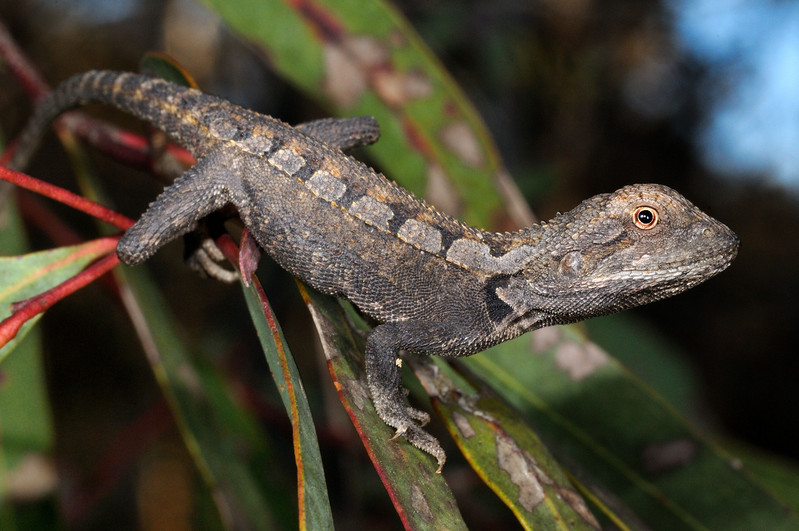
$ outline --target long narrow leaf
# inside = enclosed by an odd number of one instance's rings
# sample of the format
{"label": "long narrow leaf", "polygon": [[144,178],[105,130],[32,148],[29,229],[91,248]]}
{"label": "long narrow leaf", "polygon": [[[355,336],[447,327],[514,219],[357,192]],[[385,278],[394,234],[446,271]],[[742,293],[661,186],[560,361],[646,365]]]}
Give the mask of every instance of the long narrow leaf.
{"label": "long narrow leaf", "polygon": [[532,215],[511,184],[487,129],[472,106],[413,29],[390,4],[376,0],[316,0],[293,2],[274,0],[205,0],[231,28],[270,58],[274,69],[302,90],[342,115],[373,115],[381,126],[381,140],[369,150],[390,176],[415,193],[426,196],[448,212],[461,216],[468,222],[487,226],[507,216],[502,207],[503,201],[512,205],[510,216],[516,224],[525,224]]}
{"label": "long narrow leaf", "polygon": [[739,461],[700,434],[648,387],[631,375],[603,351],[574,332],[574,327],[544,329],[533,334],[532,349],[529,337],[522,337],[464,361],[530,417],[556,454],[568,456],[567,462],[575,463],[623,501],[652,529],[751,529],[755,528],[784,529],[799,528],[799,517],[751,478]]}
{"label": "long narrow leaf", "polygon": [[351,326],[341,307],[334,299],[322,295],[304,286],[302,292],[322,341],[329,368],[341,400],[350,416],[406,529],[466,529],[450,489],[442,475],[435,473],[435,463],[431,457],[402,440],[391,440],[394,432],[378,416],[371,401],[362,368],[364,343],[362,335]]}
{"label": "long narrow leaf", "polygon": [[318,442],[309,406],[296,365],[291,355],[257,278],[253,276],[249,286],[243,286],[245,299],[267,360],[282,400],[291,420],[297,468],[300,529],[333,529],[332,511],[331,511]]}
{"label": "long narrow leaf", "polygon": [[434,360],[413,360],[412,367],[430,396],[438,413],[444,420],[451,434],[474,469],[515,514],[525,529],[566,529],[579,530],[598,529],[599,525],[582,499],[552,456],[533,431],[523,423],[516,412],[498,396],[486,388],[479,389],[456,374],[441,358]]}
{"label": "long narrow leaf", "polygon": [[[230,398],[233,394],[220,379],[218,371],[206,370],[199,364],[199,358],[190,355],[177,333],[172,318],[167,311],[167,305],[142,268],[118,268],[117,272],[122,289],[123,299],[132,318],[158,382],[172,409],[187,447],[213,496],[222,516],[230,519],[225,523],[231,528],[275,529],[275,515],[268,509],[286,503],[279,486],[266,492],[262,482],[268,478],[268,470],[253,470],[250,463],[261,461],[257,456],[265,451],[265,443],[258,432],[249,426],[248,417]],[[255,478],[256,473],[266,477]]]}

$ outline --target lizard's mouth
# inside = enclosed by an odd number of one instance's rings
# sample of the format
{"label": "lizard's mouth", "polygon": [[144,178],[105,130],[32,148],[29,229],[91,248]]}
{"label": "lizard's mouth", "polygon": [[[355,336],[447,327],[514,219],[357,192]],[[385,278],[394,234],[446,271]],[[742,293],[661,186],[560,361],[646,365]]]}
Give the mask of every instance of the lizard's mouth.
{"label": "lizard's mouth", "polygon": [[709,278],[726,269],[734,259],[737,253],[726,255],[717,255],[686,263],[662,267],[656,270],[636,269],[625,269],[606,276],[592,277],[589,282],[595,286],[611,284],[620,281],[641,281],[654,280],[665,283],[681,277],[688,278],[696,277]]}
{"label": "lizard's mouth", "polygon": [[642,288],[650,288],[661,285],[667,288],[673,284],[686,284],[684,290],[725,270],[737,256],[740,240],[736,234],[724,225],[725,245],[712,250],[708,249],[706,254],[695,255],[684,261],[659,263],[656,267],[629,267],[603,275],[598,275],[589,279],[586,287],[590,289],[620,283],[640,282]]}
{"label": "lizard's mouth", "polygon": [[[569,321],[582,319],[586,317],[617,312],[666,298],[690,289],[721,272],[728,267],[737,254],[737,244],[727,251],[687,263],[667,265],[656,270],[645,270],[629,269],[588,279],[578,287],[574,287],[571,296],[581,301],[581,311],[569,317]],[[607,294],[617,292],[625,295],[617,297]]]}

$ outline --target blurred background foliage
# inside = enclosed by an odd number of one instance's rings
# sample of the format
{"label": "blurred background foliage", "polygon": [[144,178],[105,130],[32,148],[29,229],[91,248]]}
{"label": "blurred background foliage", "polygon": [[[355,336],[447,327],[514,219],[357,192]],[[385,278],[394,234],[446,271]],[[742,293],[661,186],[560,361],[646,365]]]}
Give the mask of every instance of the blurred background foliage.
{"label": "blurred background foliage", "polygon": [[[788,471],[799,456],[799,394],[796,389],[799,362],[794,343],[799,281],[796,194],[799,172],[791,159],[798,151],[799,62],[786,27],[797,27],[797,13],[784,2],[682,2],[477,0],[426,2],[408,0],[395,3],[476,106],[489,127],[508,169],[539,217],[546,219],[591,195],[638,181],[671,185],[740,234],[744,245],[730,271],[682,296],[585,324],[590,336],[661,393],[685,415],[750,452],[771,454]],[[187,493],[198,479],[124,314],[96,287],[86,289],[51,309],[41,323],[60,483],[58,502],[71,527],[90,529],[186,521],[194,509]],[[0,0],[0,16],[52,85],[76,72],[97,68],[135,70],[144,52],[160,48],[179,60],[204,90],[294,123],[328,114],[270,71],[269,60],[233,36],[206,7],[188,0],[140,0],[92,1]],[[187,337],[232,384],[271,432],[285,434],[274,438],[276,455],[291,455],[290,431],[238,290],[197,278],[183,268],[177,244],[154,257],[153,271]],[[312,406],[325,413],[316,417],[336,521],[376,527],[397,526],[395,516],[336,399],[320,356],[297,356]],[[306,311],[290,277],[272,265],[260,276],[293,351],[310,352],[316,348]],[[108,176],[119,211],[135,215],[157,194],[159,184],[98,156],[98,173]],[[476,526],[513,521],[473,477],[464,475],[463,481],[450,481],[456,495],[475,501],[460,508]],[[4,135],[20,130],[30,107],[14,79],[3,74],[0,78],[0,109]],[[29,172],[72,189],[62,152],[51,139]],[[294,462],[277,459],[270,472],[294,489]],[[80,230],[91,232],[90,219],[56,208]],[[34,228],[29,232],[35,248],[49,248],[47,238]],[[654,339],[657,349],[638,349],[641,334]]]}

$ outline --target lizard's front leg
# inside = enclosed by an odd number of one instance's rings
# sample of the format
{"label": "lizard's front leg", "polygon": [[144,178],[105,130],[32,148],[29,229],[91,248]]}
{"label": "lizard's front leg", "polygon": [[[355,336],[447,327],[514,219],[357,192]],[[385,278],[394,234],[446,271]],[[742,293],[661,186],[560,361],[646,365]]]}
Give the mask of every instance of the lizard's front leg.
{"label": "lizard's front leg", "polygon": [[404,390],[401,384],[401,372],[398,354],[401,348],[424,354],[431,353],[428,349],[439,343],[443,334],[451,335],[453,331],[443,324],[414,321],[385,323],[374,328],[367,338],[365,364],[368,387],[378,414],[385,423],[397,429],[396,436],[402,436],[416,447],[432,455],[438,462],[438,473],[443,468],[446,456],[437,439],[421,428],[431,419],[427,413],[410,407],[407,403]]}
{"label": "lizard's front leg", "polygon": [[380,138],[380,128],[375,118],[370,116],[361,116],[348,118],[325,118],[302,123],[294,126],[298,130],[341,150],[346,150],[375,143]]}
{"label": "lizard's front leg", "polygon": [[[295,129],[337,148],[343,150],[369,145],[377,141],[380,135],[380,130],[376,119],[370,116],[361,116],[349,118],[327,118],[296,124]],[[227,269],[220,264],[224,261],[224,256],[208,233],[208,227],[202,222],[199,228],[186,236],[185,243],[185,260],[189,267],[205,275],[227,283],[235,282],[238,278],[238,273]]]}

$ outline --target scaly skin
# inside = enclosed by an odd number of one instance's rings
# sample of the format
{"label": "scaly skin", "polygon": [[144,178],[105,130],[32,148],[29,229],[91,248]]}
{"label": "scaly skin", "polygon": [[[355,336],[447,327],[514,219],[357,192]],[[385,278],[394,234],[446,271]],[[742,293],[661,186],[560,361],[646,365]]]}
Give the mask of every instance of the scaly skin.
{"label": "scaly skin", "polygon": [[379,416],[413,444],[436,457],[440,470],[446,457],[437,440],[421,428],[430,416],[406,406],[397,360],[401,350],[428,355],[470,355],[531,330],[550,325],[573,322],[643,304],[679,293],[723,271],[736,256],[739,240],[730,229],[702,212],[674,190],[656,184],[638,184],[593,197],[550,221],[512,233],[493,233],[471,227],[443,214],[362,163],[343,154],[340,149],[376,141],[377,127],[371,119],[325,120],[294,127],[195,90],[135,74],[93,71],[71,78],[43,100],[21,138],[12,166],[23,168],[50,120],[66,109],[92,101],[113,105],[157,126],[190,150],[198,162],[164,191],[118,243],[117,254],[123,262],[132,266],[146,260],[167,242],[194,229],[204,216],[231,203],[260,246],[281,266],[319,291],[346,298],[381,323],[367,336],[366,377]]}

